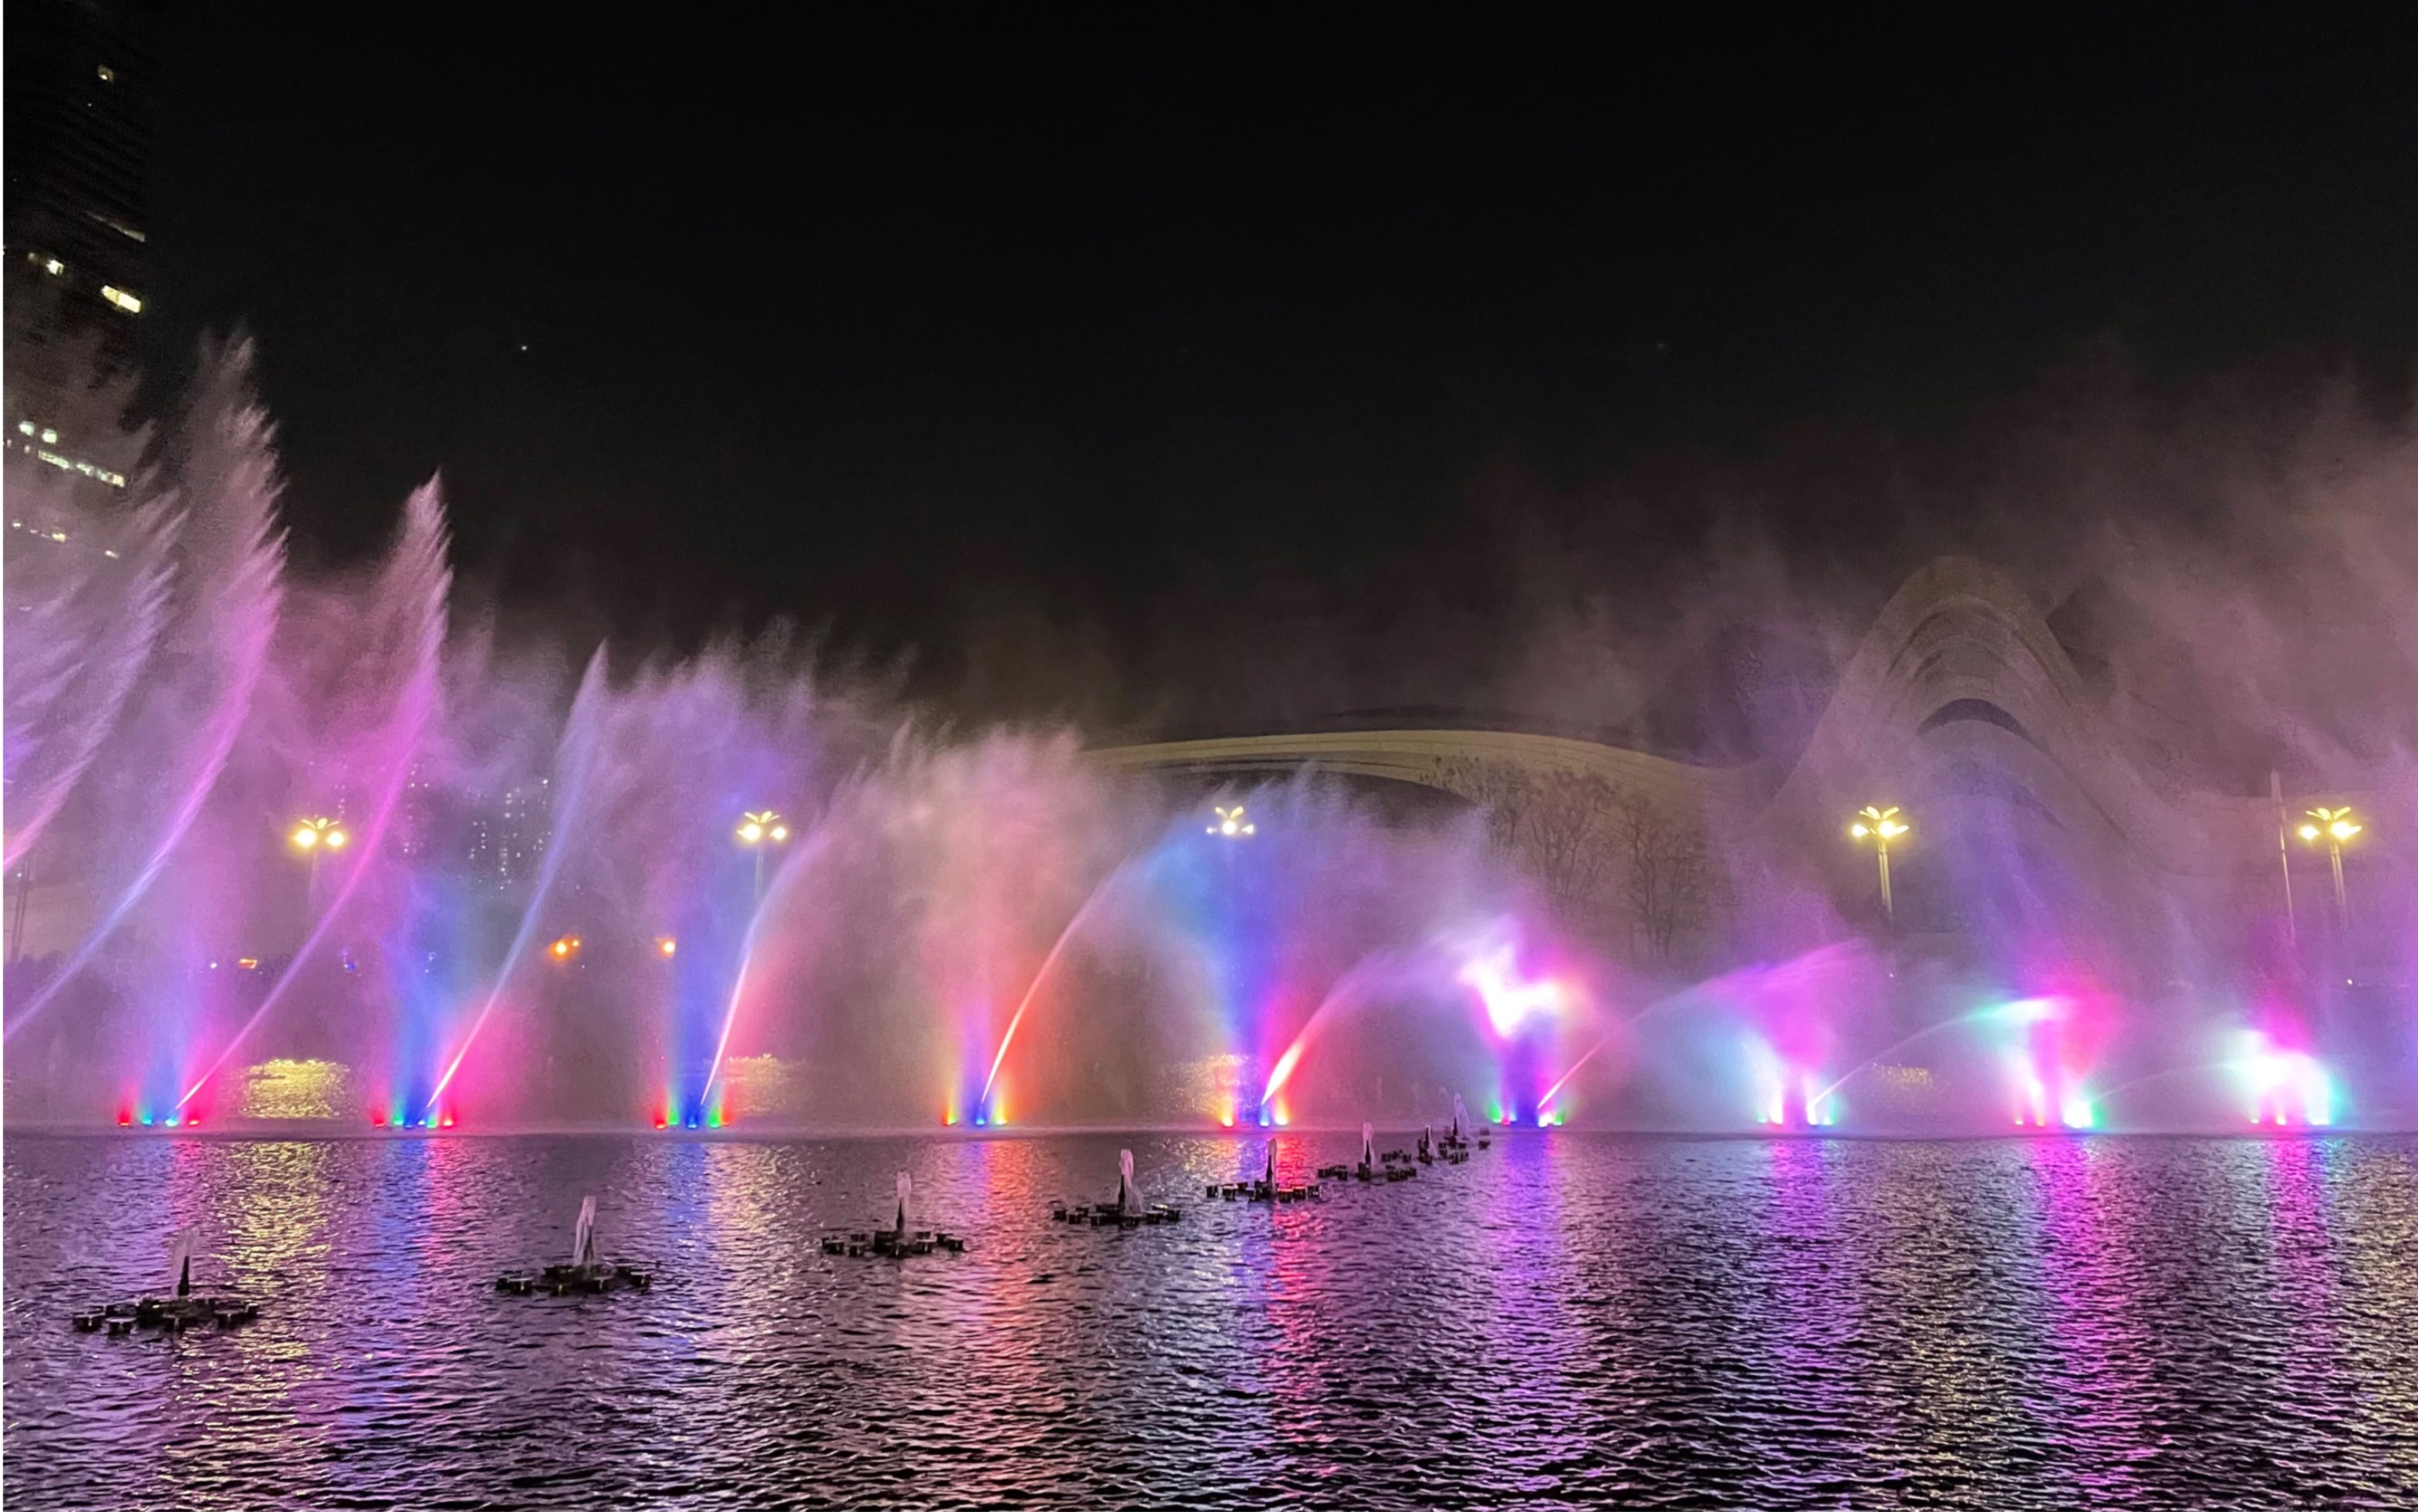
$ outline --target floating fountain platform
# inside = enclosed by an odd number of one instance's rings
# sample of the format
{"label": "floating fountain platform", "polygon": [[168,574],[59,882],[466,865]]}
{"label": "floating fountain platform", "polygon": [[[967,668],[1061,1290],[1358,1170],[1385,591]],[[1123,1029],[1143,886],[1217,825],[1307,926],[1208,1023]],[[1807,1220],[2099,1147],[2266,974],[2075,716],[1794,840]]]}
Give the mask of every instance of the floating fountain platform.
{"label": "floating fountain platform", "polygon": [[631,1264],[601,1260],[597,1256],[594,1196],[584,1199],[575,1229],[573,1259],[569,1262],[549,1264],[535,1272],[507,1272],[498,1275],[495,1290],[504,1294],[561,1296],[604,1293],[620,1291],[649,1291],[651,1287],[651,1272]]}
{"label": "floating fountain platform", "polygon": [[1318,1182],[1286,1186],[1277,1181],[1273,1149],[1272,1145],[1267,1153],[1262,1177],[1256,1181],[1208,1184],[1205,1195],[1214,1199],[1278,1203],[1322,1199],[1322,1187]]}
{"label": "floating fountain platform", "polygon": [[869,1230],[829,1230],[820,1241],[823,1254],[854,1258],[905,1258],[929,1255],[936,1252],[962,1253],[968,1245],[965,1237],[944,1231],[916,1230],[903,1233],[892,1229]]}
{"label": "floating fountain platform", "polygon": [[897,1177],[897,1199],[894,1223],[888,1228],[866,1230],[828,1229],[820,1242],[823,1254],[834,1256],[898,1259],[926,1256],[938,1252],[961,1253],[969,1246],[966,1237],[946,1231],[911,1229],[911,1178],[903,1170]]}
{"label": "floating fountain platform", "polygon": [[158,1329],[168,1334],[181,1334],[195,1327],[213,1326],[220,1331],[231,1331],[258,1318],[258,1305],[226,1295],[187,1294],[163,1299],[147,1297],[131,1302],[116,1303],[71,1315],[71,1323],[78,1332],[104,1332],[110,1336],[125,1336],[139,1329]]}
{"label": "floating fountain platform", "polygon": [[112,1337],[128,1336],[139,1329],[157,1329],[166,1334],[181,1334],[197,1327],[208,1326],[226,1333],[258,1318],[258,1305],[237,1297],[193,1292],[191,1278],[191,1237],[190,1231],[180,1231],[172,1238],[170,1254],[173,1291],[167,1298],[146,1296],[130,1302],[115,1303],[70,1314],[70,1322],[77,1332],[103,1333]]}
{"label": "floating fountain platform", "polygon": [[1109,1203],[1071,1206],[1061,1201],[1050,1204],[1052,1221],[1093,1227],[1115,1227],[1122,1230],[1181,1221],[1181,1211],[1163,1203],[1145,1203],[1135,1183],[1131,1150],[1119,1151],[1119,1184],[1116,1198]]}
{"label": "floating fountain platform", "polygon": [[1073,1205],[1059,1202],[1050,1204],[1051,1220],[1081,1227],[1116,1227],[1126,1229],[1181,1221],[1183,1211],[1164,1203],[1154,1203],[1134,1214],[1124,1213],[1112,1203],[1095,1206]]}

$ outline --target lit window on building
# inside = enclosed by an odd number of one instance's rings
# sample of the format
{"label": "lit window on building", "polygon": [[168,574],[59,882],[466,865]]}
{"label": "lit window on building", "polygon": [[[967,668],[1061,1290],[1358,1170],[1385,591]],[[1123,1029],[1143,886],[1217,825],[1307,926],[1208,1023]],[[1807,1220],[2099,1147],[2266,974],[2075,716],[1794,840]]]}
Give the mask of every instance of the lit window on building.
{"label": "lit window on building", "polygon": [[102,298],[114,305],[130,313],[139,313],[144,306],[141,298],[131,293],[105,284],[100,291]]}
{"label": "lit window on building", "polygon": [[[127,485],[124,474],[82,460],[69,458],[54,451],[29,445],[27,449],[45,464],[98,481],[110,486],[122,489]],[[56,432],[44,431],[44,440],[55,442]]]}

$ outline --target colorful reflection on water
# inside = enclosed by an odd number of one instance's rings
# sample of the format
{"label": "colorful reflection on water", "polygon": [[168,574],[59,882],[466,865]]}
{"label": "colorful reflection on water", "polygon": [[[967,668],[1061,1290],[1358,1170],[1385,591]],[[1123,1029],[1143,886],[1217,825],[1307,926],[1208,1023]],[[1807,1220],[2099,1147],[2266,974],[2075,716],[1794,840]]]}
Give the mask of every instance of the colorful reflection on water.
{"label": "colorful reflection on water", "polygon": [[[415,1506],[516,1493],[565,1505],[890,1502],[951,1506],[1081,1494],[1090,1505],[1462,1504],[1675,1499],[1722,1505],[2277,1505],[2395,1498],[2418,1466],[2408,1425],[2418,1411],[2418,1138],[2323,1134],[2234,1140],[2047,1137],[1951,1142],[1510,1134],[1471,1162],[1273,1208],[1201,1200],[1202,1185],[1257,1172],[1272,1137],[1287,1181],[1355,1153],[1354,1137],[1285,1134],[750,1142],[612,1138],[293,1141],[12,1137],[6,1147],[8,1495],[42,1507],[192,1504]],[[67,1330],[69,1308],[157,1284],[167,1231],[195,1227],[209,1279],[253,1291],[265,1316],[234,1336],[111,1340]],[[598,1194],[607,1251],[655,1265],[655,1291],[582,1301],[498,1297],[495,1273],[567,1253],[572,1213]],[[912,1173],[921,1222],[971,1231],[971,1254],[900,1264],[824,1257],[819,1232],[883,1216],[896,1170]],[[1048,1202],[1107,1198],[1124,1143],[1150,1197],[1186,1207],[1182,1224],[1123,1234],[1050,1223]]]}

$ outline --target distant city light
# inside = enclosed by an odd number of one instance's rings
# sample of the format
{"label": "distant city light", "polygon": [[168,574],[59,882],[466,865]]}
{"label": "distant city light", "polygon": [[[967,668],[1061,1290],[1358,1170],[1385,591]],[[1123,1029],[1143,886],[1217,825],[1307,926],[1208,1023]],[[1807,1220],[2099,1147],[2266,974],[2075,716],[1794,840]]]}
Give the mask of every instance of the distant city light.
{"label": "distant city light", "polygon": [[131,293],[105,284],[100,291],[102,298],[114,305],[130,313],[139,313],[143,307],[142,299]]}
{"label": "distant city light", "polygon": [[552,942],[548,948],[550,955],[557,961],[566,961],[577,953],[583,943],[578,937],[567,935]]}

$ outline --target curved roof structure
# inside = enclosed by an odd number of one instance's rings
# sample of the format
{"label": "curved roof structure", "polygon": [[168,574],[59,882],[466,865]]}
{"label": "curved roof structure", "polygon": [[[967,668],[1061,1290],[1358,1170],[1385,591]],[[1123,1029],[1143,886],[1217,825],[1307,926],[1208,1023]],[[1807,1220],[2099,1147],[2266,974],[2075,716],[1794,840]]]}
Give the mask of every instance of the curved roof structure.
{"label": "curved roof structure", "polygon": [[[2081,898],[2149,886],[2165,898],[2230,905],[2278,878],[2278,810],[2268,794],[2210,794],[2172,781],[2106,712],[2040,612],[2013,580],[1977,560],[1946,557],[1919,569],[1890,599],[1853,656],[1804,750],[1792,767],[1702,767],[1570,738],[1494,731],[1402,729],[1179,741],[1096,750],[1094,757],[1109,767],[1247,775],[1308,768],[1458,789],[1462,762],[1500,763],[1536,772],[1572,771],[1599,775],[1623,789],[1696,804],[1724,830],[1743,826],[1782,852],[1804,857],[1849,894],[1867,888],[1868,861],[1839,841],[1845,818],[1865,803],[1901,804],[1916,825],[1902,863],[1923,867],[1926,851],[1990,850],[1995,868],[2028,870],[2035,889]],[[2398,832],[2410,816],[2379,813],[2389,793],[2288,794],[2291,813],[2312,804],[2351,802]],[[2092,888],[2045,887],[2049,878],[2094,879]]]}

